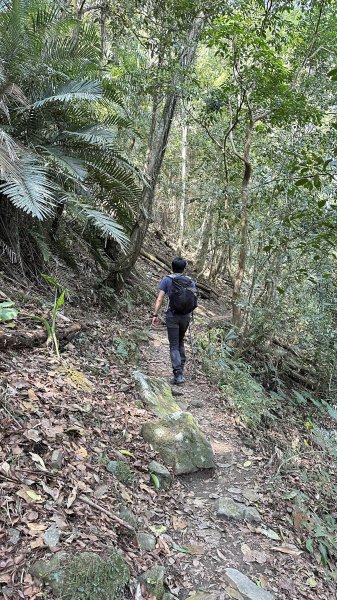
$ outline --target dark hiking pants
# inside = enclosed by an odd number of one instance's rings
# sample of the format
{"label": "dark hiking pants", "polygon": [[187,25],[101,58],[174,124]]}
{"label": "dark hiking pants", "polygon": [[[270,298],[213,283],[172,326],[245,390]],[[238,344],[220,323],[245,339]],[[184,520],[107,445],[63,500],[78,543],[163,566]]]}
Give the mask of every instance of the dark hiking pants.
{"label": "dark hiking pants", "polygon": [[190,315],[183,315],[167,313],[166,317],[166,321],[168,336],[170,347],[170,354],[173,371],[175,376],[183,373],[183,371],[186,360],[184,344],[184,337],[188,328],[190,320]]}

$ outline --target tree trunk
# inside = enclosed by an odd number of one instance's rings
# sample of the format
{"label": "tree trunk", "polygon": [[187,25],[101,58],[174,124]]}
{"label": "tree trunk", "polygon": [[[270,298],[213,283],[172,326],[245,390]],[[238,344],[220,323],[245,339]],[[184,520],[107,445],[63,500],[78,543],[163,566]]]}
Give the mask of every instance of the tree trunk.
{"label": "tree trunk", "polygon": [[199,277],[203,272],[207,256],[209,245],[210,235],[212,227],[213,219],[213,215],[212,211],[214,200],[213,196],[209,202],[208,202],[205,213],[200,233],[199,242],[197,250],[196,269]]}
{"label": "tree trunk", "polygon": [[[107,278],[106,282],[116,288],[121,287],[125,279],[136,263],[151,221],[156,186],[168,143],[168,139],[180,92],[176,73],[171,84],[174,91],[168,94],[160,118],[156,120],[157,102],[154,101],[153,106],[148,155],[144,171],[147,182],[143,189],[141,200],[141,209],[131,235],[127,252],[118,259],[113,266]],[[180,66],[187,68],[192,64],[200,34],[204,26],[205,18],[204,14],[200,14],[194,21],[186,46],[181,55]]]}
{"label": "tree trunk", "polygon": [[188,128],[184,120],[184,113],[183,116],[182,132],[181,149],[181,156],[182,160],[181,173],[182,186],[181,195],[181,201],[179,213],[179,236],[177,252],[178,255],[181,255],[183,250],[183,244],[185,224],[186,198],[187,169],[187,140]]}
{"label": "tree trunk", "polygon": [[234,276],[233,281],[232,306],[233,324],[238,327],[242,324],[242,311],[240,306],[241,294],[241,290],[245,272],[246,265],[247,245],[248,217],[249,187],[252,171],[250,159],[250,153],[252,141],[252,137],[254,126],[254,122],[251,114],[250,114],[245,143],[244,151],[242,156],[236,153],[237,157],[244,163],[244,171],[241,188],[241,213],[240,226],[239,253],[237,270]]}

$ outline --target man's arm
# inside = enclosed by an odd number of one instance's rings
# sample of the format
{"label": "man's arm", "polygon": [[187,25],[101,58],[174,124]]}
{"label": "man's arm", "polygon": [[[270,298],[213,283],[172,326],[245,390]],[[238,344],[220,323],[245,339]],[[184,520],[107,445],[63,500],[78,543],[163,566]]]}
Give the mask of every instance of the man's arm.
{"label": "man's arm", "polygon": [[152,322],[152,326],[156,326],[160,323],[159,322],[158,314],[165,296],[165,292],[162,290],[160,290],[157,297],[154,308],[154,312]]}

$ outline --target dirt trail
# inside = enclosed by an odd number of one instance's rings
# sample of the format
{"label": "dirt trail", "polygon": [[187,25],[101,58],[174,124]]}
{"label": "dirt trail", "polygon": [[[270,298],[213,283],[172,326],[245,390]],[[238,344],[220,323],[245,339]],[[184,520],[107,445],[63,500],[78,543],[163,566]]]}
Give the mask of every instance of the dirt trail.
{"label": "dirt trail", "polygon": [[[259,494],[254,482],[256,469],[253,465],[248,468],[243,467],[252,451],[243,447],[235,430],[234,420],[226,415],[222,405],[223,401],[218,391],[200,375],[191,380],[191,362],[187,368],[187,383],[176,390],[184,395],[174,398],[183,409],[191,412],[211,442],[215,454],[217,467],[214,471],[204,471],[179,478],[183,491],[182,498],[178,499],[181,516],[175,523],[174,539],[179,546],[190,547],[192,554],[182,554],[178,566],[180,572],[185,573],[183,588],[198,589],[215,592],[219,598],[228,598],[224,591],[224,568],[229,567],[237,568],[272,591],[272,577],[268,580],[269,567],[257,563],[251,564],[243,562],[242,543],[264,552],[268,547],[263,538],[257,541],[257,536],[243,523],[230,523],[217,518],[215,508],[217,500],[220,496],[231,496],[235,499],[245,501],[244,495],[253,499],[246,504],[259,506]],[[169,361],[169,349],[165,328],[161,327],[156,331],[151,333],[151,341],[146,350],[147,362],[144,366],[148,375],[167,378],[171,376]],[[260,561],[268,558],[261,554]],[[201,406],[195,407],[195,400]]]}
{"label": "dirt trail", "polygon": [[[219,600],[230,598],[225,591],[224,573],[227,567],[237,568],[264,589],[271,591],[278,600],[288,599],[295,600],[324,598],[317,590],[309,590],[304,580],[311,574],[299,562],[299,558],[273,551],[273,547],[282,544],[282,540],[276,541],[267,537],[259,530],[271,528],[282,533],[282,528],[277,528],[275,516],[280,520],[285,520],[278,513],[267,490],[263,466],[268,457],[257,456],[247,438],[243,444],[241,431],[217,390],[201,373],[192,381],[190,361],[187,368],[187,382],[176,390],[183,395],[174,397],[182,409],[191,412],[212,444],[216,459],[216,469],[212,471],[203,471],[179,478],[180,493],[177,497],[177,510],[173,522],[173,530],[169,532],[178,546],[189,547],[190,553],[180,553],[178,560],[169,558],[175,581],[180,582],[174,591],[181,597],[186,597],[190,591],[201,590],[214,593]],[[168,344],[165,327],[161,326],[155,331],[151,330],[149,345],[144,352],[143,370],[149,375],[166,378],[171,376]],[[216,506],[218,497],[229,496],[236,500],[257,508],[261,515],[261,524],[224,520],[217,517]],[[300,565],[303,570],[302,582],[298,575]],[[188,356],[190,351],[187,344]]]}

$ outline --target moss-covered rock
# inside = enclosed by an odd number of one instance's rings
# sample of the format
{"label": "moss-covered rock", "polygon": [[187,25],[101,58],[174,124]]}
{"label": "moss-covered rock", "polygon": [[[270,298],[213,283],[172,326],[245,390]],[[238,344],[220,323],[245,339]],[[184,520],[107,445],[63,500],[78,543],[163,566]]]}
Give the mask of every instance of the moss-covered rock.
{"label": "moss-covered rock", "polygon": [[126,485],[131,485],[134,483],[135,477],[127,463],[123,461],[109,461],[106,466],[107,470],[111,473],[115,475],[120,482]]}
{"label": "moss-covered rock", "polygon": [[160,565],[156,565],[141,575],[140,580],[145,586],[147,592],[149,596],[153,596],[158,600],[162,600],[165,591],[164,587],[164,583],[165,571],[164,567]]}
{"label": "moss-covered rock", "polygon": [[41,560],[34,564],[30,571],[32,575],[42,578],[44,583],[51,588],[57,598],[64,600],[91,600],[96,597],[102,600],[122,600],[124,596],[124,589],[130,578],[129,566],[119,552],[114,551],[104,559],[92,552],[85,552],[71,556],[63,553],[54,557],[49,561]]}
{"label": "moss-covered rock", "polygon": [[140,549],[149,552],[153,551],[156,545],[156,537],[151,534],[150,534],[143,532],[139,532],[136,537],[137,537],[137,541]]}
{"label": "moss-covered rock", "polygon": [[168,384],[163,378],[157,378],[149,377],[137,370],[133,375],[144,406],[156,416],[163,417],[180,410],[180,408],[173,398],[170,386]]}
{"label": "moss-covered rock", "polygon": [[202,469],[214,467],[214,456],[212,448],[206,437],[198,426],[191,414],[184,412],[176,412],[154,422],[147,422],[142,426],[141,433],[145,441],[149,442],[160,455],[165,464],[173,467],[176,474],[181,474],[193,472]]}

